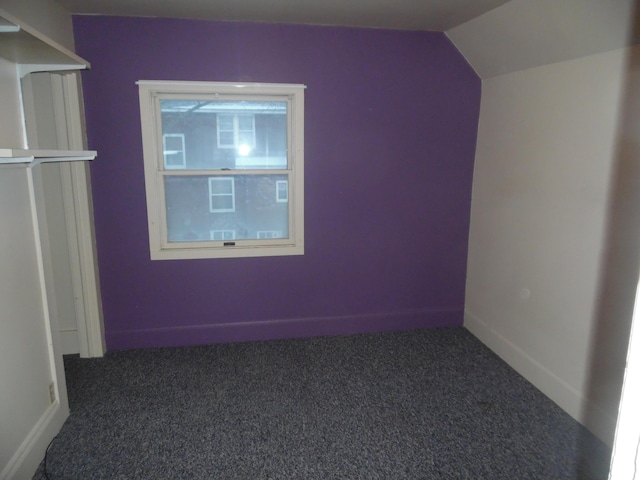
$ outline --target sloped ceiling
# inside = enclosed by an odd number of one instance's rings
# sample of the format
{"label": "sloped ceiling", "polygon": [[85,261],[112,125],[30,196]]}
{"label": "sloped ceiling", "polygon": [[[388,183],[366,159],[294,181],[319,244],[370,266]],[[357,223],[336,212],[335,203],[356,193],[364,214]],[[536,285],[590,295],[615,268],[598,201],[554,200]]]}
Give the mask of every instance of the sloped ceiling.
{"label": "sloped ceiling", "polygon": [[616,49],[639,43],[640,37],[638,0],[514,0],[445,32],[483,79],[524,69],[572,59]]}
{"label": "sloped ceiling", "polygon": [[135,16],[147,16],[240,21],[370,27],[396,29],[444,31],[508,2],[508,0],[290,0],[57,0],[60,4],[72,13]]}
{"label": "sloped ceiling", "polygon": [[327,0],[57,0],[61,5],[73,14],[89,14],[189,18],[197,19],[348,26],[435,31],[444,31],[481,77],[486,78],[538,66],[581,57],[640,43],[640,0]]}

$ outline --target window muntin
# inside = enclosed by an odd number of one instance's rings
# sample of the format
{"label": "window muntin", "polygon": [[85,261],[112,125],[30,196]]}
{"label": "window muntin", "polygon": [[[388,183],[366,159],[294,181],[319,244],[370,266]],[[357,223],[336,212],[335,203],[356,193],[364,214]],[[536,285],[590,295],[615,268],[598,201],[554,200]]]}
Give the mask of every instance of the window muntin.
{"label": "window muntin", "polygon": [[[275,84],[234,84],[210,82],[160,82],[139,82],[151,254],[152,259],[197,258],[303,254],[303,86]],[[167,163],[167,150],[181,151],[181,162]]]}

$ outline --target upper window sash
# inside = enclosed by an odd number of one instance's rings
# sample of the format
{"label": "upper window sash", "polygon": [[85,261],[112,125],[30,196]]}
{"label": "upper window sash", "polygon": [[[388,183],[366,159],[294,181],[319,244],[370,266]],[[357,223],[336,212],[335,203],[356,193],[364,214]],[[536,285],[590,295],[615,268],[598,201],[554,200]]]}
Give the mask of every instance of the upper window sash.
{"label": "upper window sash", "polygon": [[[289,139],[288,135],[294,126],[293,95],[241,95],[202,93],[204,94],[159,92],[150,93],[156,128],[166,135],[176,134],[187,128],[184,122],[196,123],[206,119],[202,126],[204,134],[209,130],[213,143],[211,157],[204,159],[204,151],[192,151],[186,161],[185,170],[206,169],[216,170],[225,169],[234,170],[289,169],[292,158],[296,155],[294,148],[294,138]],[[260,121],[262,134],[258,142],[257,121]],[[165,161],[165,165],[159,165],[161,169],[169,169]],[[264,134],[268,131],[268,139]]]}

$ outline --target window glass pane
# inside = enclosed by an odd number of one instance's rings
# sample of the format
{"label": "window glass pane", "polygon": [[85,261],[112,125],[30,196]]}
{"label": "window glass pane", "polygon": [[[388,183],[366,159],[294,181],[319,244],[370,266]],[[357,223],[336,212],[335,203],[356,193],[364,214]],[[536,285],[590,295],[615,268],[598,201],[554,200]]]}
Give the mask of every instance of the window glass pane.
{"label": "window glass pane", "polygon": [[286,181],[278,181],[276,184],[276,201],[281,202],[287,202],[288,200],[288,182]]}
{"label": "window glass pane", "polygon": [[[254,136],[253,132],[242,132],[242,131],[238,133],[238,147],[246,146],[249,147],[254,147]],[[239,149],[239,154],[242,155],[244,150]],[[247,154],[252,152],[250,151],[246,151]]]}
{"label": "window glass pane", "polygon": [[232,194],[234,185],[233,177],[228,178],[224,177],[217,178],[213,177],[209,181],[210,194]]}
{"label": "window glass pane", "polygon": [[289,216],[288,204],[277,201],[277,185],[288,180],[286,175],[227,175],[223,177],[166,175],[164,179],[166,206],[167,233],[169,242],[189,242],[219,240],[228,240],[230,234],[221,232],[233,232],[233,239],[242,240],[288,238]]}
{"label": "window glass pane", "polygon": [[217,212],[234,211],[235,209],[234,201],[232,196],[212,195],[210,201],[210,210],[213,212]]}
{"label": "window glass pane", "polygon": [[288,104],[284,101],[245,101],[211,100],[204,98],[200,100],[188,99],[160,99],[162,134],[183,134],[186,147],[183,169],[190,170],[251,169],[287,169],[287,126]]}
{"label": "window glass pane", "polygon": [[233,230],[211,230],[210,233],[210,239],[213,240],[234,240],[235,238],[235,231]]}
{"label": "window glass pane", "polygon": [[218,148],[234,148],[234,131],[220,131],[218,135]]}
{"label": "window glass pane", "polygon": [[240,130],[246,130],[253,131],[254,125],[254,119],[253,115],[238,115],[238,126]]}
{"label": "window glass pane", "polygon": [[218,114],[218,119],[219,125],[218,127],[222,130],[229,130],[233,131],[234,116],[233,115],[225,114]]}
{"label": "window glass pane", "polygon": [[184,168],[184,156],[182,152],[171,152],[170,154],[165,153],[165,164],[166,168]]}
{"label": "window glass pane", "polygon": [[180,134],[165,134],[163,137],[163,156],[166,169],[183,169],[185,165],[184,144],[184,135]]}
{"label": "window glass pane", "polygon": [[179,136],[169,135],[165,137],[165,148],[168,150],[182,150],[183,141],[183,137]]}

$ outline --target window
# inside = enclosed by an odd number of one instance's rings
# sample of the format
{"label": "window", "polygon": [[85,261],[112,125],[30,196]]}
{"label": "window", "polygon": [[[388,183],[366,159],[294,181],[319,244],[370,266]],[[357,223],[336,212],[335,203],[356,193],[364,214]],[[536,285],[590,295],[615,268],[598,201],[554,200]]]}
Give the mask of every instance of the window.
{"label": "window", "polygon": [[211,230],[210,233],[210,239],[213,240],[231,240],[235,239],[235,230]]}
{"label": "window", "polygon": [[209,177],[209,190],[210,212],[214,213],[219,212],[235,212],[235,189],[234,178],[222,177]]}
{"label": "window", "polygon": [[163,134],[163,152],[165,169],[181,169],[185,168],[185,145],[184,134],[173,134],[169,133],[167,134]]}
{"label": "window", "polygon": [[258,231],[257,234],[257,238],[262,239],[268,239],[281,238],[283,232],[279,231]]}
{"label": "window", "polygon": [[235,148],[246,156],[255,146],[255,118],[253,114],[217,114],[217,136],[219,148]]}
{"label": "window", "polygon": [[148,222],[151,258],[155,260],[278,255],[299,255],[304,253],[304,179],[303,146],[304,86],[289,84],[263,84],[202,82],[139,81]]}
{"label": "window", "polygon": [[285,180],[276,181],[276,202],[288,202],[288,182]]}

